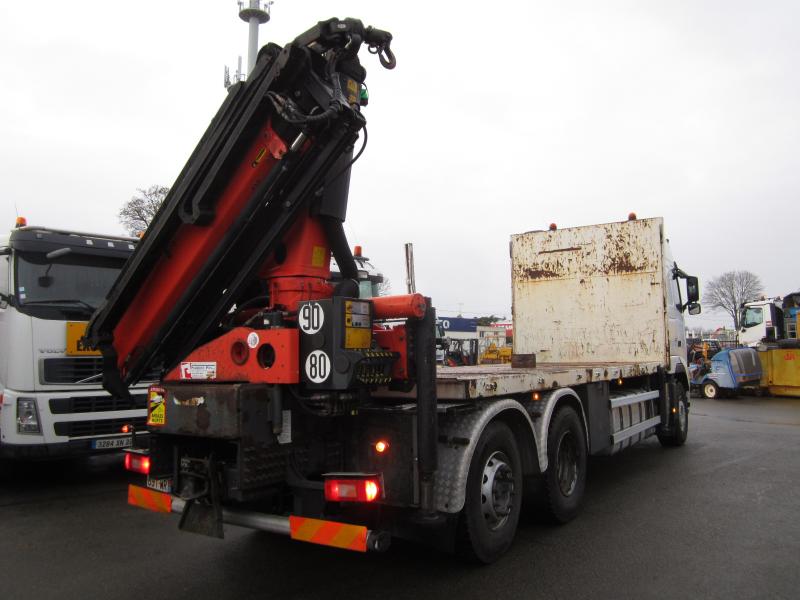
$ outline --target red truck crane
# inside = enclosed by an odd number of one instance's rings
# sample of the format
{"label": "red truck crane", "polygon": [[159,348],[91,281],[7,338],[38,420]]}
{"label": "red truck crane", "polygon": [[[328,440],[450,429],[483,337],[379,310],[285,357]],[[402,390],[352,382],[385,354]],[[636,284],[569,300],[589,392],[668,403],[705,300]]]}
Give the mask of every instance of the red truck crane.
{"label": "red truck crane", "polygon": [[[179,512],[181,529],[223,538],[225,522],[288,535],[293,539],[361,551],[385,551],[393,535],[430,543],[482,562],[494,562],[512,544],[527,483],[541,480],[548,498],[546,511],[563,523],[576,516],[584,492],[587,455],[612,453],[655,432],[664,445],[681,445],[686,438],[689,380],[666,348],[665,290],[679,277],[661,255],[660,219],[611,225],[616,251],[625,253],[625,280],[637,282],[638,269],[649,269],[643,291],[655,303],[647,316],[658,330],[636,346],[640,359],[536,366],[535,353],[520,346],[516,364],[437,370],[435,363],[435,311],[430,300],[420,294],[359,298],[359,272],[344,233],[350,170],[366,144],[366,73],[357,56],[364,45],[389,70],[395,66],[390,34],[353,19],[323,21],[282,48],[271,43],[262,48],[250,78],[234,85],[86,332],[90,343],[102,352],[104,385],[115,396],[126,397],[130,386],[155,369],[161,380],[148,390],[148,448],[127,454],[126,466],[147,476],[145,486],[130,486],[129,503],[165,512]],[[516,269],[526,278],[548,278],[566,263]],[[526,343],[523,314],[515,314],[516,342]],[[603,281],[613,280],[615,261],[605,261]],[[600,322],[583,304],[581,313],[594,328]],[[335,258],[340,276],[331,278],[331,257]],[[608,329],[639,335],[628,325]],[[563,256],[550,248],[547,257]]]}

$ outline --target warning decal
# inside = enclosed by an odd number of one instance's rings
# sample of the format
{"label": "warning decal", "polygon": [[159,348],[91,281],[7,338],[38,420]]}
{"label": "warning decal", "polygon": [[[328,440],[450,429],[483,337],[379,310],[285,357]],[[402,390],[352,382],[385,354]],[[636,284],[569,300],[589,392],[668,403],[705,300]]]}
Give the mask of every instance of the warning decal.
{"label": "warning decal", "polygon": [[164,388],[154,386],[149,389],[148,394],[147,425],[157,427],[166,425],[166,405],[165,400],[166,394]]}
{"label": "warning decal", "polygon": [[181,362],[180,367],[180,375],[181,379],[188,380],[216,379],[217,369],[217,362]]}

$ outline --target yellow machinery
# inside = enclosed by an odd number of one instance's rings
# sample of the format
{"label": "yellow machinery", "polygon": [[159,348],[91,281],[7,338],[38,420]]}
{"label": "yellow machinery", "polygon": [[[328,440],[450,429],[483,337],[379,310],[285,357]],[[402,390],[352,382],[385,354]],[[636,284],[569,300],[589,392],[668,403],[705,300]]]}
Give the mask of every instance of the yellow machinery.
{"label": "yellow machinery", "polygon": [[792,347],[781,347],[777,345],[769,344],[763,349],[759,347],[759,355],[762,365],[762,374],[761,386],[768,389],[771,395],[800,397],[800,344],[796,344]]}
{"label": "yellow machinery", "polygon": [[495,343],[491,343],[479,357],[479,364],[505,364],[511,362],[512,352],[512,346],[506,346],[498,347]]}

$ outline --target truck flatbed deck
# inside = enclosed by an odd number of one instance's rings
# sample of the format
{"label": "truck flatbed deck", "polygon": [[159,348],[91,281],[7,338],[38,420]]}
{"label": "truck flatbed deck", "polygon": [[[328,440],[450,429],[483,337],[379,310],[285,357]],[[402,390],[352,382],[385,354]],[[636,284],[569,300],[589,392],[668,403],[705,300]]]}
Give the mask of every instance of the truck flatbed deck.
{"label": "truck flatbed deck", "polygon": [[661,364],[657,362],[629,363],[543,363],[534,368],[513,368],[508,364],[484,365],[457,367],[437,367],[437,395],[440,400],[472,400],[554,389],[574,385],[633,377],[655,373]]}

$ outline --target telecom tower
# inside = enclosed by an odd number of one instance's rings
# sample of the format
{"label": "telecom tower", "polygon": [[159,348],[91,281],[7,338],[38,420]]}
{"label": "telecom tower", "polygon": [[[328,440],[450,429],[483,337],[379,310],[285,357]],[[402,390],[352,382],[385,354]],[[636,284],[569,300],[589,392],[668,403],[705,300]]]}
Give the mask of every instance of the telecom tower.
{"label": "telecom tower", "polygon": [[[238,1],[239,11],[239,17],[249,24],[247,74],[242,73],[242,59],[240,55],[238,59],[237,69],[234,75],[234,83],[245,80],[247,76],[251,73],[255,65],[258,52],[258,29],[260,25],[270,20],[270,11],[273,1],[249,0],[248,2]],[[224,84],[227,89],[232,84],[229,69],[226,65],[225,70]]]}

